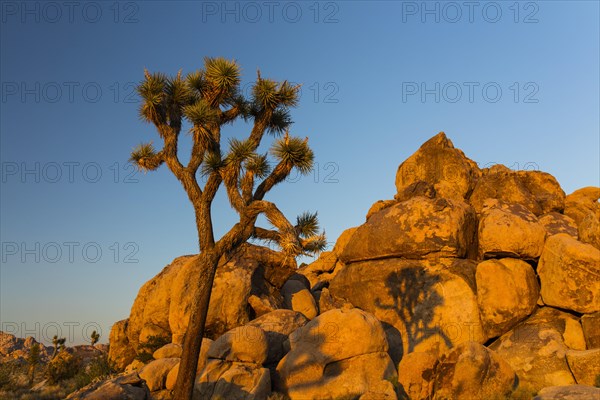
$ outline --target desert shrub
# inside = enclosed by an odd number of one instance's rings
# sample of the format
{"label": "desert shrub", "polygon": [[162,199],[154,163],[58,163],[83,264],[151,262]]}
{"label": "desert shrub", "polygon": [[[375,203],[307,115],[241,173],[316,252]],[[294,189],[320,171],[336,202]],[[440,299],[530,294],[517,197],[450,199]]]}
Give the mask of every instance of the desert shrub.
{"label": "desert shrub", "polygon": [[0,389],[2,389],[8,386],[11,382],[11,370],[12,368],[7,364],[0,364]]}
{"label": "desert shrub", "polygon": [[116,369],[114,365],[109,359],[107,354],[103,354],[95,358],[82,370],[74,376],[77,390],[97,380],[102,380],[106,379],[116,372]]}
{"label": "desert shrub", "polygon": [[149,361],[153,360],[153,353],[160,348],[169,343],[170,343],[170,339],[164,336],[149,336],[145,342],[142,342],[138,345],[137,356],[134,358],[144,363],[148,363]]}
{"label": "desert shrub", "polygon": [[598,376],[597,374],[595,378],[595,382],[594,386],[600,388],[600,374]]}
{"label": "desert shrub", "polygon": [[77,372],[79,367],[79,363],[75,356],[66,351],[61,351],[47,365],[46,376],[50,384],[55,384],[66,379],[72,378]]}

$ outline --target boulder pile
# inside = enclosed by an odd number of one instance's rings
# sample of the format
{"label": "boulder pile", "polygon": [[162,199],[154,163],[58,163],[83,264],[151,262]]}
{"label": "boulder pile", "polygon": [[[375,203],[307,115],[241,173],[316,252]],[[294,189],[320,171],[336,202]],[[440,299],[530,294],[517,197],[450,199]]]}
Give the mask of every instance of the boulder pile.
{"label": "boulder pile", "polygon": [[[208,333],[203,343],[195,389],[196,399],[487,399],[538,398],[600,399],[600,196],[600,188],[588,186],[567,196],[553,176],[540,171],[513,171],[501,165],[481,169],[441,133],[427,141],[397,169],[395,199],[377,201],[368,212],[364,224],[344,231],[331,251],[323,252],[315,262],[298,268],[275,251],[249,244],[221,260],[213,289],[208,320]],[[110,357],[121,369],[136,370],[155,398],[168,398],[176,381],[183,337],[196,282],[201,273],[192,256],[178,258],[141,288],[128,318],[113,325],[110,337]],[[151,338],[162,337],[169,343],[154,352],[151,360],[139,361],[140,351]]]}

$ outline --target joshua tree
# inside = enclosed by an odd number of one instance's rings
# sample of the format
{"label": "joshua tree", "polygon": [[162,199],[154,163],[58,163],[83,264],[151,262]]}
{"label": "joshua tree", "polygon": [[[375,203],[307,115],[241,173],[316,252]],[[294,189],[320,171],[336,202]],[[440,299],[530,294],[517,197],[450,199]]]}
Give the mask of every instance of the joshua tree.
{"label": "joshua tree", "polygon": [[[183,77],[181,71],[174,76],[145,71],[145,78],[137,88],[142,100],[140,114],[143,120],[155,126],[162,141],[162,149],[156,151],[151,142],[139,145],[131,154],[131,161],[143,171],[156,170],[164,163],[181,183],[194,209],[200,254],[195,259],[202,271],[192,305],[190,318],[183,345],[183,351],[175,393],[175,399],[191,399],[198,358],[215,274],[220,258],[234,250],[251,238],[261,239],[277,243],[288,257],[321,251],[325,245],[325,235],[319,233],[317,214],[306,213],[298,217],[296,225],[292,225],[274,203],[264,200],[265,195],[276,185],[284,181],[295,167],[301,174],[311,172],[314,156],[305,139],[292,137],[287,133],[292,121],[288,109],[298,104],[299,87],[285,81],[281,82],[262,78],[259,71],[250,98],[246,99],[240,91],[240,68],[236,62],[220,58],[205,58],[204,67]],[[223,183],[231,206],[238,213],[239,221],[217,241],[214,236],[211,209],[216,193]],[[250,134],[244,138],[229,138],[226,148],[222,147],[222,127],[240,119],[247,121]],[[178,152],[178,139],[184,124],[188,125],[192,143],[191,152],[187,166],[181,163]],[[257,152],[266,132],[277,136],[284,135],[273,142],[270,152],[276,163],[272,168],[268,153]],[[257,218],[263,214],[275,229],[256,227]],[[201,188],[198,176],[203,175],[206,180]]]}
{"label": "joshua tree", "polygon": [[56,334],[53,338],[53,342],[54,348],[53,353],[51,359],[54,359],[58,351],[64,349],[64,345],[66,341],[66,338],[58,338],[58,336]]}
{"label": "joshua tree", "polygon": [[91,342],[91,346],[94,346],[98,341],[100,337],[100,334],[99,334],[94,330],[92,333],[90,338]]}
{"label": "joshua tree", "polygon": [[29,385],[33,384],[35,376],[35,370],[36,366],[40,363],[40,346],[38,343],[34,343],[31,347],[28,355],[26,360],[29,366]]}

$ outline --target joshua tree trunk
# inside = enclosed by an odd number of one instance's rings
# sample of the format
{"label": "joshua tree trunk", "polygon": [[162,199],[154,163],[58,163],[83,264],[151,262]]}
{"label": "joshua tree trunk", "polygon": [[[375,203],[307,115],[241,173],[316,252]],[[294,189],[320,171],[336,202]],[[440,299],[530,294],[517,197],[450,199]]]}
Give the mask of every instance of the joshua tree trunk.
{"label": "joshua tree trunk", "polygon": [[34,380],[35,376],[35,365],[31,365],[29,368],[29,386],[33,385]]}
{"label": "joshua tree trunk", "polygon": [[202,253],[197,257],[196,262],[201,269],[201,273],[199,279],[198,291],[194,297],[190,313],[190,317],[184,339],[182,356],[179,367],[179,372],[175,388],[174,400],[185,400],[192,399],[199,355],[206,321],[214,279],[220,256],[219,258],[214,249]]}

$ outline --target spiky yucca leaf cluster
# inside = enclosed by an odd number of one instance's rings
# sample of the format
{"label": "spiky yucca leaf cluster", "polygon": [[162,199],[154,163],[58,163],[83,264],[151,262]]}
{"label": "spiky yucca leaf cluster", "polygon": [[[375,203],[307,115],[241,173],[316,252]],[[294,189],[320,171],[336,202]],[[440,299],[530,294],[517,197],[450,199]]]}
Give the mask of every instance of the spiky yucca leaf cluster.
{"label": "spiky yucca leaf cluster", "polygon": [[284,133],[290,126],[293,122],[289,110],[286,108],[277,108],[273,113],[267,127],[269,133],[273,135],[278,136]]}
{"label": "spiky yucca leaf cluster", "polygon": [[223,160],[223,156],[221,152],[209,152],[204,155],[204,160],[201,166],[201,174],[204,176],[210,175],[213,172],[219,171],[225,164]]}
{"label": "spiky yucca leaf cluster", "polygon": [[318,233],[319,229],[318,215],[317,212],[311,213],[307,211],[298,216],[297,217],[297,222],[295,228],[299,236],[305,238],[316,235]]}
{"label": "spiky yucca leaf cluster", "polygon": [[303,140],[297,137],[290,137],[287,132],[284,137],[276,140],[270,152],[278,159],[283,162],[288,163],[299,170],[301,174],[306,175],[312,170],[314,158],[314,154],[308,145],[307,138]]}
{"label": "spiky yucca leaf cluster", "polygon": [[142,143],[135,147],[132,152],[129,161],[133,163],[139,170],[144,171],[151,171],[157,169],[160,165],[160,161],[157,156],[157,154],[151,141],[150,143]]}
{"label": "spiky yucca leaf cluster", "polygon": [[299,99],[299,90],[300,86],[292,86],[289,82],[285,81],[279,83],[273,80],[260,78],[261,77],[259,72],[258,78],[252,90],[252,99],[254,104],[260,109],[274,111],[279,107],[286,108],[297,106]]}
{"label": "spiky yucca leaf cluster", "polygon": [[181,69],[174,78],[169,78],[166,80],[165,87],[166,103],[172,108],[171,112],[180,112],[181,108],[187,105],[192,100],[192,92],[185,79],[182,78]]}
{"label": "spiky yucca leaf cluster", "polygon": [[212,136],[207,131],[204,127],[218,123],[219,119],[219,115],[218,110],[212,107],[203,99],[199,99],[194,103],[188,105],[183,108],[183,115],[192,123],[193,127],[191,128],[192,132],[200,135],[205,140],[211,140]]}
{"label": "spiky yucca leaf cluster", "polygon": [[271,167],[266,154],[259,155],[255,153],[247,159],[244,165],[246,171],[250,172],[255,176],[259,178],[263,178],[267,176],[271,171]]}
{"label": "spiky yucca leaf cluster", "polygon": [[282,252],[292,257],[295,257],[303,253],[303,249],[299,245],[297,239],[292,235],[287,235],[283,234],[280,238],[277,244],[278,244]]}
{"label": "spiky yucca leaf cluster", "polygon": [[313,213],[305,212],[300,215],[297,218],[295,229],[298,235],[301,239],[303,254],[313,254],[324,250],[327,245],[325,233],[319,233],[319,224],[317,212]]}
{"label": "spiky yucca leaf cluster", "polygon": [[164,90],[168,79],[166,75],[162,73],[152,73],[152,74],[145,70],[145,79],[138,85],[137,90],[143,101],[140,110],[140,116],[143,120],[159,125],[165,121],[166,117],[166,110],[164,102],[166,97]]}
{"label": "spiky yucca leaf cluster", "polygon": [[252,141],[247,140],[240,140],[232,137],[229,141],[229,146],[230,150],[226,158],[226,164],[238,167],[246,160],[251,157],[254,153],[254,149]]}
{"label": "spiky yucca leaf cluster", "polygon": [[232,95],[237,89],[240,83],[240,69],[238,64],[233,60],[228,60],[224,58],[213,58],[205,57],[205,75],[208,82],[210,83],[214,90],[218,90],[222,95]]}
{"label": "spiky yucca leaf cluster", "polygon": [[311,254],[318,253],[324,251],[327,247],[326,236],[324,232],[323,233],[309,237],[302,241],[303,250],[304,254]]}

